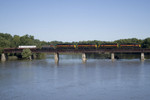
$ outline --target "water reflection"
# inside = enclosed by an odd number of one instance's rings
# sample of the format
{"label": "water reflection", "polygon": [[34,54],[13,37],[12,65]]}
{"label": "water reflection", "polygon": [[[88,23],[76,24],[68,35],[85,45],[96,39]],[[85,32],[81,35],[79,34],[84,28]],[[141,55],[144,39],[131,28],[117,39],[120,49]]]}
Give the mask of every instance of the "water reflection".
{"label": "water reflection", "polygon": [[150,60],[145,60],[145,62],[142,62],[138,59],[129,60],[125,59],[117,60],[113,62],[109,59],[95,59],[89,58],[87,62],[83,65],[80,55],[60,55],[59,65],[56,65],[52,55],[48,55],[47,59],[27,61],[8,61],[4,63],[0,63],[0,100],[34,100],[32,99],[41,100],[98,100],[148,100],[149,98],[150,86],[149,88],[150,82],[150,69],[149,64],[150,66]]}

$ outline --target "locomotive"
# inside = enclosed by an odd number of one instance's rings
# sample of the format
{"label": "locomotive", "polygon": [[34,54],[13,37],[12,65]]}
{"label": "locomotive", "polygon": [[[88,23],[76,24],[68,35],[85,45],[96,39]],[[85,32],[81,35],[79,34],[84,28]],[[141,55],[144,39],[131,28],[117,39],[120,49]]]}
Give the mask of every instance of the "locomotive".
{"label": "locomotive", "polygon": [[139,44],[120,44],[120,46],[118,47],[123,48],[141,48],[141,45]]}

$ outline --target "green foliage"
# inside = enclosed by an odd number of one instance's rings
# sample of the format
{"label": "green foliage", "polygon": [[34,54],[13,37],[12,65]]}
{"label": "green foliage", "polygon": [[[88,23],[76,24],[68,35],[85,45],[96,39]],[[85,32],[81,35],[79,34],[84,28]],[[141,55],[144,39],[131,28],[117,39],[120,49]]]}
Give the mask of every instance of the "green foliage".
{"label": "green foliage", "polygon": [[143,40],[142,47],[145,48],[150,48],[150,38],[147,38]]}
{"label": "green foliage", "polygon": [[34,45],[34,37],[30,35],[23,35],[25,36],[20,37],[20,41],[21,45]]}
{"label": "green foliage", "polygon": [[131,39],[122,39],[114,41],[115,42],[119,44],[141,44],[142,42],[142,40],[134,38],[129,38]]}
{"label": "green foliage", "polygon": [[49,45],[64,44],[75,44],[73,45],[80,44],[111,44],[115,43],[120,44],[142,44],[142,48],[150,48],[150,38],[147,38],[143,40],[135,38],[123,39],[118,40],[114,41],[106,41],[94,40],[90,41],[92,40],[87,41],[71,42],[53,41],[49,42],[43,41],[37,40],[39,39],[34,39],[34,36],[28,35],[21,36],[15,35],[13,36],[7,33],[0,33],[0,49],[7,48],[16,48],[20,45],[35,45],[39,48],[40,48],[44,45]]}
{"label": "green foliage", "polygon": [[0,36],[0,48],[9,48],[11,44],[12,43],[8,40]]}
{"label": "green foliage", "polygon": [[21,52],[22,58],[26,59],[30,59],[28,58],[31,57],[32,53],[30,49],[26,48],[28,49],[23,49],[23,50],[22,54]]}
{"label": "green foliage", "polygon": [[0,54],[4,53],[3,52],[3,49],[0,49]]}
{"label": "green foliage", "polygon": [[12,40],[12,47],[18,47],[19,45],[20,43],[21,45],[20,36],[16,35],[15,34]]}
{"label": "green foliage", "polygon": [[0,48],[15,48],[19,46],[20,45],[35,45],[40,48],[42,45],[48,45],[48,42],[37,40],[39,39],[34,39],[34,36],[28,35],[20,36],[16,35],[12,36],[10,34],[6,33],[0,33]]}
{"label": "green foliage", "polygon": [[3,34],[5,33],[0,33],[0,37],[4,38],[6,40],[11,41],[12,40],[12,36],[9,34],[7,33]]}
{"label": "green foliage", "polygon": [[48,43],[54,45],[59,44],[63,44],[63,42],[61,41],[52,41]]}
{"label": "green foliage", "polygon": [[34,45],[38,46],[37,47],[37,48],[41,48],[41,41],[37,39],[34,40]]}

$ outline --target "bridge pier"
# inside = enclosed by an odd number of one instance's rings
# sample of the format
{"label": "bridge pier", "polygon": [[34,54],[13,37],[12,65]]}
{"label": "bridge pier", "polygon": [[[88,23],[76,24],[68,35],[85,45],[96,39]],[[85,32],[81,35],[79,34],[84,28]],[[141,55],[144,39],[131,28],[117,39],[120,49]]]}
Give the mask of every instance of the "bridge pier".
{"label": "bridge pier", "polygon": [[82,53],[82,61],[84,64],[87,60],[86,55],[85,53]]}
{"label": "bridge pier", "polygon": [[141,53],[141,61],[144,61],[145,60],[144,53]]}
{"label": "bridge pier", "polygon": [[29,60],[32,60],[32,56],[29,56]]}
{"label": "bridge pier", "polygon": [[35,52],[32,56],[32,59],[36,59],[37,57],[36,53]]}
{"label": "bridge pier", "polygon": [[54,59],[56,64],[59,63],[59,53],[54,53]]}
{"label": "bridge pier", "polygon": [[111,60],[114,61],[115,59],[115,57],[114,53],[111,53]]}
{"label": "bridge pier", "polygon": [[4,53],[2,53],[1,56],[1,60],[2,62],[6,61],[6,57]]}

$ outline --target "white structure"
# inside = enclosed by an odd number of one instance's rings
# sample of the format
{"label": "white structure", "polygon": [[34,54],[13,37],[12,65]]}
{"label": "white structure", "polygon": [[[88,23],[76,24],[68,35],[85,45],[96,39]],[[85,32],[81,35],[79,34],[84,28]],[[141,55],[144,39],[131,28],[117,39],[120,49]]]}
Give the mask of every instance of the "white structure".
{"label": "white structure", "polygon": [[82,61],[84,64],[87,60],[86,57],[86,54],[84,53],[82,53]]}
{"label": "white structure", "polygon": [[144,53],[141,53],[141,61],[144,61],[145,60]]}
{"label": "white structure", "polygon": [[34,45],[28,45],[24,46],[18,46],[18,48],[36,48],[36,46]]}
{"label": "white structure", "polygon": [[1,56],[1,60],[2,62],[6,61],[6,57],[4,53],[2,53]]}
{"label": "white structure", "polygon": [[59,62],[59,53],[54,53],[54,55],[55,63],[58,64]]}
{"label": "white structure", "polygon": [[115,59],[115,57],[114,53],[111,53],[111,60],[114,61]]}

